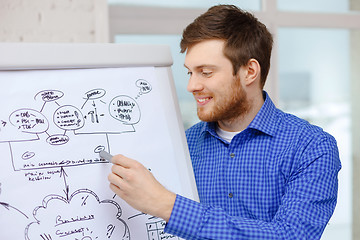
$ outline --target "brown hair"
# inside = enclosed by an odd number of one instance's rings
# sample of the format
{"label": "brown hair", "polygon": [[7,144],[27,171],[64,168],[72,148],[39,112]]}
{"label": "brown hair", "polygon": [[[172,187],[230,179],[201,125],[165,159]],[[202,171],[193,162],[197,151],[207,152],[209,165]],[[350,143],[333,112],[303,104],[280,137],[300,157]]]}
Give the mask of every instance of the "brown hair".
{"label": "brown hair", "polygon": [[270,62],[273,40],[272,36],[264,24],[258,21],[258,19],[251,14],[240,9],[233,5],[218,5],[212,7],[206,12],[197,18],[184,29],[180,45],[181,49],[181,53],[183,53],[191,46],[204,40],[217,39],[225,40],[224,54],[231,62],[233,66],[233,74],[236,75],[240,67],[246,65],[251,58],[255,59],[259,62],[261,69],[261,87],[264,86],[270,67]]}

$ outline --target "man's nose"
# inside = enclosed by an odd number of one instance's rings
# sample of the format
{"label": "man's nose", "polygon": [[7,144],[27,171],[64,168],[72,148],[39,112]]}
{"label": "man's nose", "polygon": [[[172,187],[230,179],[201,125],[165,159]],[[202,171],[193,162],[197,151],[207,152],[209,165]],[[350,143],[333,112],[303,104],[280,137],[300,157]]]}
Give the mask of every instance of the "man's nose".
{"label": "man's nose", "polygon": [[187,87],[187,91],[191,92],[195,92],[200,91],[203,89],[203,85],[199,79],[194,75],[194,74],[190,76]]}

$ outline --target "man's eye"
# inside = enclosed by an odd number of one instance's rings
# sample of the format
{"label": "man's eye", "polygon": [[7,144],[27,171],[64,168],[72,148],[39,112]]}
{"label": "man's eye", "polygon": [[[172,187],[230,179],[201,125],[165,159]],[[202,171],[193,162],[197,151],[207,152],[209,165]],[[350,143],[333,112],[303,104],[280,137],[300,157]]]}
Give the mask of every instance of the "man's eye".
{"label": "man's eye", "polygon": [[192,74],[193,73],[189,71],[189,72],[186,73],[191,76]]}
{"label": "man's eye", "polygon": [[212,74],[212,72],[203,71],[201,74],[205,77],[210,77]]}

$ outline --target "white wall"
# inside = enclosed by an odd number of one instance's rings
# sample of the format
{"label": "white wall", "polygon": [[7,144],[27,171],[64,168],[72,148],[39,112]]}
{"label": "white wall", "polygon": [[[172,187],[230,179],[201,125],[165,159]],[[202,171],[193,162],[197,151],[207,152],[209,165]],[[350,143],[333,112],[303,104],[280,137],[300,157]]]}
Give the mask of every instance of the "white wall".
{"label": "white wall", "polygon": [[107,0],[0,0],[0,42],[108,42],[108,7]]}

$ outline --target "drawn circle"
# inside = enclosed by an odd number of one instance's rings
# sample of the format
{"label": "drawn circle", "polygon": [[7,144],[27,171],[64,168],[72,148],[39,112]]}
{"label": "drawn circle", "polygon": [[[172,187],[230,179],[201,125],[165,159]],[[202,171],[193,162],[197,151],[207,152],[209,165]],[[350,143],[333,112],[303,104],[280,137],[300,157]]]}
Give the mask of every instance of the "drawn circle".
{"label": "drawn circle", "polygon": [[22,159],[24,160],[28,160],[35,156],[35,153],[33,152],[26,151],[26,152],[22,154]]}
{"label": "drawn circle", "polygon": [[100,152],[105,150],[105,146],[100,145],[98,146],[94,149],[94,153],[100,153]]}
{"label": "drawn circle", "polygon": [[10,114],[9,120],[11,124],[18,128],[18,130],[19,130],[25,133],[42,133],[48,130],[49,125],[48,121],[45,116],[41,113],[35,110],[31,109],[19,109]]}
{"label": "drawn circle", "polygon": [[56,135],[49,136],[46,140],[50,145],[61,145],[65,144],[69,141],[69,137],[65,135],[60,134],[56,134]]}
{"label": "drawn circle", "polygon": [[48,102],[55,101],[59,99],[64,96],[64,93],[58,90],[45,90],[41,91],[35,95],[35,100],[39,94],[40,95],[43,101]]}
{"label": "drawn circle", "polygon": [[69,105],[65,105],[60,107],[54,112],[53,119],[55,125],[61,129],[66,130],[75,130],[79,129],[83,127],[85,123],[83,115],[81,111],[77,108],[73,106]]}
{"label": "drawn circle", "polygon": [[111,116],[117,120],[125,123],[126,124],[135,124],[139,122],[141,114],[137,102],[129,96],[121,95],[112,99],[109,105],[109,111]]}
{"label": "drawn circle", "polygon": [[102,97],[106,94],[106,91],[104,89],[100,89],[101,88],[97,89],[94,89],[89,91],[85,93],[85,95],[84,99],[86,99],[93,100],[98,99]]}

